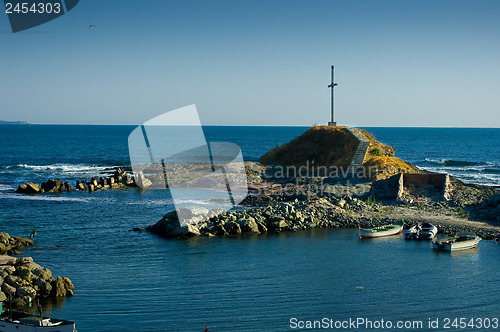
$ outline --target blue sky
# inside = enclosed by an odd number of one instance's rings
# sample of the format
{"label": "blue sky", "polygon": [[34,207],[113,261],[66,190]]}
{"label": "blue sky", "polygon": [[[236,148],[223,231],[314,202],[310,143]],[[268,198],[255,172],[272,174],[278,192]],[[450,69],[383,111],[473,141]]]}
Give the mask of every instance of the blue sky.
{"label": "blue sky", "polygon": [[340,125],[368,126],[500,127],[500,19],[500,1],[337,1],[224,1],[82,0],[72,11],[57,19],[36,28],[12,34],[5,12],[0,14],[0,120],[23,120],[34,123],[138,124],[167,111],[196,103],[202,124],[211,125],[302,125],[323,124],[329,120],[330,96],[328,87],[331,63],[336,66],[336,119]]}

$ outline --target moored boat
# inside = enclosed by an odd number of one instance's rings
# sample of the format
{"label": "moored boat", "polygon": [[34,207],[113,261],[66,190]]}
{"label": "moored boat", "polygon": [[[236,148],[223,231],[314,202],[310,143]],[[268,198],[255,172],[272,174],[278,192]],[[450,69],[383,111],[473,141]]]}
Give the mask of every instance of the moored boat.
{"label": "moored boat", "polygon": [[482,238],[474,234],[468,234],[461,233],[454,237],[447,238],[437,241],[433,241],[433,248],[438,250],[449,251],[453,251],[470,249],[476,247],[479,242]]}
{"label": "moored boat", "polygon": [[438,228],[436,226],[425,222],[421,224],[421,230],[419,238],[421,239],[425,239],[430,240],[434,238],[438,232]]}
{"label": "moored boat", "polygon": [[388,236],[395,235],[401,232],[403,228],[404,224],[404,220],[402,220],[392,224],[381,226],[370,228],[359,228],[359,238],[372,238]]}
{"label": "moored boat", "polygon": [[3,332],[77,332],[74,322],[65,320],[45,317],[36,317],[31,314],[22,312],[12,311],[6,311],[2,314],[0,305],[0,331]]}
{"label": "moored boat", "polygon": [[429,223],[423,222],[425,223],[418,224],[413,226],[406,231],[404,235],[406,240],[417,239],[425,239],[429,240],[433,239],[436,235],[438,231],[438,229],[436,226]]}

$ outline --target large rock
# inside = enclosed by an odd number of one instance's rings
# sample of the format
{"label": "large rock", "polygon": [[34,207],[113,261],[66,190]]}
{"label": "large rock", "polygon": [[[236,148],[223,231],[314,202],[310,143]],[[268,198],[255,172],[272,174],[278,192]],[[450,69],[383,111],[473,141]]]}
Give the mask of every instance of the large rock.
{"label": "large rock", "polygon": [[3,302],[7,300],[7,296],[1,291],[0,292],[0,302]]}
{"label": "large rock", "polygon": [[4,232],[0,232],[0,243],[4,244],[8,244],[9,242],[10,236],[9,234]]}
{"label": "large rock", "polygon": [[195,206],[191,206],[193,207],[188,207],[179,209],[177,213],[178,216],[181,217],[184,223],[193,225],[199,223],[203,221],[208,220],[208,216],[210,212],[209,210],[203,207]]}
{"label": "large rock", "polygon": [[283,228],[285,228],[289,225],[286,222],[284,217],[279,216],[275,216],[268,219],[268,227],[275,230],[279,230]]}
{"label": "large rock", "polygon": [[34,288],[30,286],[22,286],[16,290],[16,296],[23,297],[34,297],[36,296],[36,292]]}
{"label": "large rock", "polygon": [[20,266],[22,267],[18,267],[14,273],[14,274],[22,279],[27,281],[31,281],[33,275],[31,271],[28,267]]}
{"label": "large rock", "polygon": [[138,187],[145,188],[147,188],[151,186],[152,184],[151,180],[147,179],[144,175],[142,171],[140,171],[140,172],[136,174],[135,181]]}
{"label": "large rock", "polygon": [[50,282],[49,281],[45,281],[37,277],[33,278],[33,285],[38,289],[38,293],[43,296],[48,296],[51,294],[52,290],[52,286]]}
{"label": "large rock", "polygon": [[39,268],[34,270],[33,269],[33,274],[39,278],[44,281],[51,281],[52,277],[52,273],[51,273],[50,269],[46,268]]}
{"label": "large rock", "polygon": [[87,191],[88,189],[88,187],[84,182],[78,181],[76,183],[76,188],[81,191]]}
{"label": "large rock", "polygon": [[246,218],[243,218],[238,220],[238,224],[240,225],[241,230],[243,233],[248,232],[256,233],[260,233],[258,224],[256,222],[254,218],[250,217]]}
{"label": "large rock", "polygon": [[229,221],[224,224],[224,227],[227,232],[228,233],[232,235],[241,233],[241,228],[239,224],[233,221]]}
{"label": "large rock", "polygon": [[14,294],[16,292],[16,288],[4,282],[1,287],[1,291],[6,294]]}
{"label": "large rock", "polygon": [[12,275],[8,275],[4,280],[4,284],[7,284],[15,288],[18,288],[22,286],[23,284],[23,279],[18,276]]}
{"label": "large rock", "polygon": [[42,188],[44,191],[45,192],[60,192],[64,190],[65,188],[63,182],[62,183],[61,179],[58,178],[56,179],[50,179],[46,182],[42,184]]}
{"label": "large rock", "polygon": [[16,192],[19,193],[40,193],[40,187],[39,185],[34,183],[29,182],[25,184],[21,184],[17,189]]}
{"label": "large rock", "polygon": [[193,225],[187,224],[189,225],[178,227],[174,227],[174,226],[165,228],[166,232],[162,235],[164,235],[168,237],[178,237],[195,236],[199,236],[200,234],[199,230]]}
{"label": "large rock", "polygon": [[67,292],[66,289],[65,283],[62,277],[57,277],[57,278],[53,284],[54,296],[57,297],[65,297]]}

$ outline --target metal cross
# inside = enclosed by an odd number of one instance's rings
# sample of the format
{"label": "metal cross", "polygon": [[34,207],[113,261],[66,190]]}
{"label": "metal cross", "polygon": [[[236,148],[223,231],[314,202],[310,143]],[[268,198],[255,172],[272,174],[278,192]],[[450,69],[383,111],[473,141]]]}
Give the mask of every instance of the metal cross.
{"label": "metal cross", "polygon": [[331,69],[331,84],[327,87],[331,88],[331,122],[334,126],[335,125],[334,118],[334,87],[338,86],[337,85],[337,83],[334,83],[334,67],[332,64]]}

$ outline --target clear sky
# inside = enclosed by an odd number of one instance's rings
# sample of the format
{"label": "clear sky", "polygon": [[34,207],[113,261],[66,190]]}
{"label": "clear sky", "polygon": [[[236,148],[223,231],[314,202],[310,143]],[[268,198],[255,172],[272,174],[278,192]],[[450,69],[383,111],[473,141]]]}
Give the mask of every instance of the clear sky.
{"label": "clear sky", "polygon": [[203,125],[300,125],[325,124],[330,118],[330,66],[334,63],[336,70],[336,119],[339,124],[358,126],[419,126],[500,127],[500,1],[473,0],[359,1],[334,0],[320,1],[226,1],[82,0],[74,9],[58,19],[26,31],[12,34],[5,12],[0,13],[0,120],[24,120],[32,123],[91,124],[139,124],[166,111],[196,103]]}

